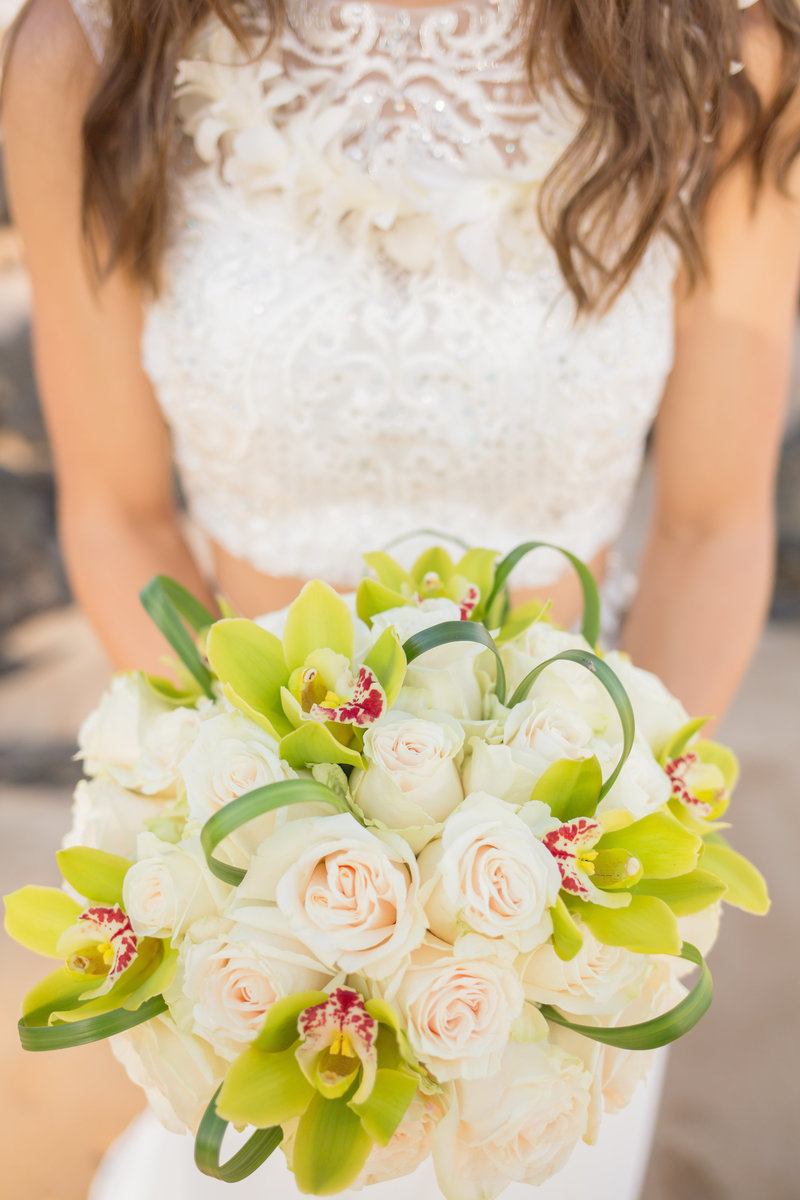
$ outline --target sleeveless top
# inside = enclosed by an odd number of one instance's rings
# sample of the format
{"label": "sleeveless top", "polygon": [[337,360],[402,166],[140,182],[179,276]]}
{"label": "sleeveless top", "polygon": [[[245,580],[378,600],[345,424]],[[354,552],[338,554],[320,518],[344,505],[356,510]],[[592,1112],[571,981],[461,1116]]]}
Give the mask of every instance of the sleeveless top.
{"label": "sleeveless top", "polygon": [[[432,528],[502,552],[531,537],[553,541],[588,559],[618,537],[673,356],[673,283],[678,257],[663,235],[655,238],[633,278],[609,313],[575,321],[575,308],[535,213],[540,183],[576,134],[581,117],[556,95],[534,99],[526,80],[516,0],[456,0],[450,7],[404,9],[368,0],[287,0],[287,20],[265,54],[244,55],[221,22],[211,14],[186,49],[174,83],[185,152],[172,180],[174,213],[160,297],[146,303],[141,357],[171,430],[176,464],[191,514],[203,530],[233,555],[272,575],[313,576],[354,584],[363,573],[360,554],[412,529]],[[523,560],[514,575],[519,585],[540,586],[562,575],[563,559],[549,551]],[[109,26],[105,0],[71,0],[98,58]]]}

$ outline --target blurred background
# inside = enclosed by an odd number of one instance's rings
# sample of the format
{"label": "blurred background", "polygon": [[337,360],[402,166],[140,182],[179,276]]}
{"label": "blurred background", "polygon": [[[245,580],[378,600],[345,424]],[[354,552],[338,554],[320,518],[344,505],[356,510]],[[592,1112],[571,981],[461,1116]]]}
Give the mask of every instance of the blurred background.
{"label": "blurred background", "polygon": [[[800,869],[800,376],[800,327],[797,360],[778,485],[779,555],[772,614],[751,670],[721,734],[739,753],[744,774],[734,801],[735,841],[766,872],[774,900],[770,918],[761,921],[729,909],[711,963],[718,991],[712,1014],[671,1053],[662,1115],[643,1200],[799,1200],[800,1174],[796,1132],[800,1103],[800,1056],[795,1024],[800,981],[795,956]],[[31,361],[28,289],[19,241],[9,223],[0,170],[0,879],[3,893],[29,882],[58,883],[53,855],[69,823],[71,792],[81,772],[72,758],[78,724],[96,702],[110,670],[85,621],[72,604],[55,537],[53,473],[36,394]],[[1,936],[0,947],[0,1158],[3,1163],[3,1194],[18,1200],[83,1200],[92,1173],[107,1145],[141,1106],[141,1096],[102,1044],[52,1055],[25,1055],[18,1049],[15,1026],[20,996],[43,973],[40,961]],[[645,468],[622,550],[635,563],[646,521],[649,476]],[[0,0],[0,30],[17,5],[16,0]]]}

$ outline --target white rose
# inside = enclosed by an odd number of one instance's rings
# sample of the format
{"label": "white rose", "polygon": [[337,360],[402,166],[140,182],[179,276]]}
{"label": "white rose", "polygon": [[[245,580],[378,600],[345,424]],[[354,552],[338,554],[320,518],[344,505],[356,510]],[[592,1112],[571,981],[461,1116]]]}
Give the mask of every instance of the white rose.
{"label": "white rose", "polygon": [[[481,656],[488,653],[477,643],[455,641],[427,651],[409,664],[398,703],[402,708],[409,693],[417,697],[419,703],[428,708],[442,711],[463,720],[480,720],[483,714],[484,693],[489,679],[481,680],[478,668]],[[375,615],[372,619],[372,632],[374,640],[388,627],[394,627],[402,644],[415,633],[445,622],[460,621],[460,610],[457,604],[446,598],[424,600],[420,605],[401,606]]]}
{"label": "white rose", "polygon": [[331,974],[312,958],[301,944],[293,939],[239,921],[226,932],[223,921],[203,922],[192,930],[180,947],[176,975],[164,994],[178,1027],[204,1038],[222,1058],[233,1060],[261,1029],[269,1009],[276,1000],[299,991],[320,990],[330,981]]}
{"label": "white rose", "polygon": [[637,954],[620,947],[607,946],[596,939],[586,926],[582,926],[583,944],[577,955],[569,961],[560,960],[551,945],[544,945],[535,950],[526,964],[523,976],[526,998],[538,1004],[550,1004],[569,1014],[611,1014],[622,1009],[639,994],[651,969],[651,960],[645,955]]}
{"label": "white rose", "polygon": [[542,772],[531,768],[520,760],[525,756],[514,752],[508,746],[487,743],[481,737],[470,737],[469,742],[469,752],[462,769],[462,779],[465,792],[488,792],[515,806],[525,805],[529,800],[533,789]]}
{"label": "white rose", "polygon": [[[655,1051],[626,1050],[611,1046],[603,1046],[598,1081],[601,1092],[604,1111],[611,1113],[619,1112],[629,1104],[640,1082],[645,1080],[653,1064]],[[615,1026],[636,1024],[664,1014],[680,1002],[686,996],[686,988],[676,981],[666,965],[660,963],[647,981],[640,996],[611,1022]]]}
{"label": "white rose", "polygon": [[[629,1104],[640,1082],[646,1079],[654,1060],[655,1051],[627,1050],[603,1044],[558,1025],[550,1024],[550,1037],[553,1042],[580,1059],[592,1077],[589,1123],[584,1140],[590,1145],[595,1143],[600,1130],[603,1112],[618,1112]],[[582,1023],[608,1027],[620,1027],[643,1022],[667,1012],[686,995],[686,989],[674,980],[665,962],[654,967],[641,992],[626,1008],[610,1017],[584,1017]]]}
{"label": "white rose", "polygon": [[[349,972],[363,971],[378,979],[393,971],[420,942],[425,932],[425,917],[418,898],[418,867],[413,853],[403,839],[391,833],[363,828],[349,813],[332,816],[311,817],[293,821],[276,830],[253,857],[246,877],[237,890],[236,912],[246,912],[248,920],[259,920],[257,905],[275,905],[287,928],[329,968]],[[271,922],[276,911],[262,911],[263,921]]]}
{"label": "white rose", "polygon": [[140,677],[135,673],[115,675],[97,707],[83,720],[78,733],[79,754],[87,773],[95,774],[104,769],[132,770],[138,760],[140,752],[140,739],[139,726],[141,709],[145,705],[154,716],[167,711],[169,706],[158,699],[152,690],[145,691]]}
{"label": "white rose", "polygon": [[99,849],[128,858],[135,858],[137,838],[147,821],[159,817],[165,807],[161,798],[144,797],[125,789],[108,777],[88,780],[81,780],[75,789],[72,813],[72,825],[63,842],[64,847],[78,845]]}
{"label": "white rose", "polygon": [[483,1078],[497,1070],[504,1050],[511,1034],[511,1026],[522,1011],[524,1000],[523,990],[515,971],[502,963],[458,956],[445,944],[432,939],[413,952],[410,963],[386,986],[386,997],[402,1013],[411,1045],[433,1075],[441,1082],[456,1078]]}
{"label": "white rose", "polygon": [[488,938],[501,938],[520,951],[529,951],[549,938],[553,928],[548,910],[556,902],[562,881],[555,859],[508,804],[486,793],[471,793],[445,823],[441,838],[423,850],[419,862],[425,909],[431,931],[447,942],[455,942],[464,928]]}
{"label": "white rose", "polygon": [[[524,632],[512,641],[504,645],[501,652],[507,677],[509,695],[536,666],[562,652],[570,649],[591,650],[589,644],[579,635],[573,634],[554,626],[543,620],[538,620],[531,625]],[[566,669],[574,675],[575,667],[571,664]],[[558,666],[556,672],[562,669]]]}
{"label": "white rose", "polygon": [[207,916],[217,915],[231,889],[217,879],[208,868],[199,837],[190,838],[178,844],[165,843],[149,832],[139,835],[136,861],[126,874],[123,885],[123,904],[134,930],[138,936],[174,939],[182,935],[193,922]]}
{"label": "white rose", "polygon": [[446,1111],[443,1097],[436,1095],[424,1095],[418,1091],[392,1137],[386,1145],[375,1144],[358,1178],[350,1185],[355,1191],[365,1186],[397,1179],[411,1173],[428,1157],[432,1149],[434,1130]]}
{"label": "white rose", "polygon": [[546,703],[537,699],[529,699],[515,706],[508,715],[504,727],[503,742],[512,749],[512,757],[538,779],[555,762],[562,759],[582,760],[591,757],[596,749],[593,729],[581,714],[555,703]]}
{"label": "white rose", "polygon": [[133,1082],[144,1089],[151,1107],[160,1121],[173,1133],[195,1133],[208,1104],[224,1077],[228,1064],[217,1056],[205,1043],[179,1030],[169,1015],[161,1015],[112,1037],[110,1043],[112,1051]]}
{"label": "white rose", "polygon": [[[237,711],[217,715],[203,724],[193,745],[181,764],[181,772],[186,788],[187,799],[191,816],[203,823],[226,804],[251,790],[297,776],[280,758],[278,743],[272,736]],[[225,840],[224,850],[234,847],[246,855],[253,852],[265,837],[269,836],[275,825],[275,813],[269,813],[250,822]]]}
{"label": "white rose", "polygon": [[434,1134],[434,1156],[438,1183],[447,1200],[493,1200],[512,1182],[540,1185],[562,1168],[586,1130],[591,1078],[578,1059],[545,1041],[508,1045],[498,1072],[483,1080],[457,1080],[450,1110]]}
{"label": "white rose", "polygon": [[[681,940],[695,946],[705,958],[712,949],[719,934],[722,912],[722,903],[717,901],[699,912],[678,918],[678,927]],[[681,979],[696,969],[691,962],[675,956],[668,956],[664,959],[674,978]]]}
{"label": "white rose", "polygon": [[658,756],[669,739],[688,722],[689,717],[683,706],[668,690],[656,675],[635,666],[626,655],[615,651],[608,653],[605,660],[623,684],[633,707],[637,731],[649,745],[654,754]]}
{"label": "white rose", "polygon": [[354,800],[367,816],[397,830],[430,826],[442,821],[463,800],[463,788],[455,760],[463,747],[464,733],[457,721],[445,713],[434,712],[424,719],[393,709],[367,730],[364,739],[364,752],[368,762],[366,770],[356,769],[351,776],[350,787]]}
{"label": "white rose", "polygon": [[[374,615],[371,623],[373,644],[388,627],[394,628],[401,644],[417,633],[441,623],[461,620],[459,605],[447,598],[424,599],[420,605],[410,604],[388,609]],[[451,646],[443,646],[434,651],[428,651],[424,659],[429,666],[444,665],[452,661]],[[457,652],[460,646],[455,643],[454,648]]]}
{"label": "white rose", "polygon": [[152,795],[166,792],[175,786],[180,762],[190,747],[205,716],[214,709],[210,703],[202,704],[197,708],[175,707],[162,700],[139,673],[116,675],[97,708],[84,721],[79,731],[79,754],[89,775],[108,775],[122,786]]}
{"label": "white rose", "polygon": [[[670,780],[653,755],[648,744],[638,737],[616,781],[601,802],[597,811],[602,813],[617,809],[623,809],[632,814],[637,820],[657,810],[669,801],[671,793]],[[608,777],[619,759],[622,747],[618,745],[611,749],[609,754],[600,759],[604,777]]]}

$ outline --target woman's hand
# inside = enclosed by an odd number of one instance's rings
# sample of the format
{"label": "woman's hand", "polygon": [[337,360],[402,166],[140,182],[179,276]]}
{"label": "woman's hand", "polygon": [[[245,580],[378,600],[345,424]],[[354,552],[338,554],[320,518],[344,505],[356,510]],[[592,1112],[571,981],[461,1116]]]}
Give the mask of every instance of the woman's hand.
{"label": "woman's hand", "polygon": [[82,118],[94,84],[97,69],[81,29],[66,0],[37,0],[25,15],[14,44],[4,83],[2,113],[6,181],[15,222],[22,236],[33,293],[36,372],[55,463],[61,545],[75,596],[89,617],[116,667],[160,669],[160,659],[167,647],[138,604],[137,593],[152,575],[163,571],[179,579],[196,594],[206,596],[205,585],[181,535],[173,497],[169,439],[151,387],[140,365],[141,299],[130,276],[120,268],[98,289],[93,286],[80,220]]}
{"label": "woman's hand", "polygon": [[[723,715],[757,644],[770,597],[773,577],[774,537],[774,487],[783,426],[800,278],[800,162],[795,162],[789,181],[790,198],[771,183],[764,186],[753,208],[750,167],[744,162],[720,179],[709,198],[706,219],[709,278],[678,298],[676,359],[657,420],[655,446],[656,490],[652,525],[643,563],[640,588],[623,633],[623,645],[639,664],[657,672],[693,713]],[[767,90],[774,56],[766,28],[757,22],[748,38],[748,70]],[[792,128],[800,129],[800,97],[796,97],[784,119]]]}

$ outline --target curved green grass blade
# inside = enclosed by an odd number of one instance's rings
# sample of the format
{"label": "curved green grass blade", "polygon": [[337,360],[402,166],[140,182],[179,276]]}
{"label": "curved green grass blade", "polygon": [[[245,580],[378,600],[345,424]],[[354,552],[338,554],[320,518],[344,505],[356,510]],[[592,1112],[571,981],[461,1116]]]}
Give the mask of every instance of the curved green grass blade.
{"label": "curved green grass blade", "polygon": [[582,560],[564,548],[545,541],[533,541],[520,544],[502,560],[496,569],[493,586],[485,606],[487,612],[491,611],[493,603],[505,584],[516,565],[531,552],[540,548],[554,549],[567,558],[577,573],[583,595],[583,614],[581,631],[583,636],[591,646],[595,646],[599,637],[600,615],[600,602],[597,584],[590,570]]}
{"label": "curved green grass blade", "polygon": [[345,801],[325,785],[313,779],[295,779],[275,782],[253,790],[232,801],[216,812],[205,824],[201,832],[201,843],[210,870],[223,882],[236,886],[245,878],[246,870],[222,862],[213,856],[213,852],[226,837],[251,820],[281,807],[301,803],[324,803],[341,812],[353,812]]}
{"label": "curved green grass blade", "polygon": [[408,531],[398,535],[383,544],[380,550],[387,551],[403,542],[416,537],[426,536],[431,538],[444,540],[458,546],[466,552],[471,549],[470,544],[454,534],[427,528],[421,528]]}
{"label": "curved green grass blade", "polygon": [[704,958],[692,944],[684,942],[679,956],[700,967],[700,976],[696,984],[685,998],[665,1014],[647,1021],[627,1026],[611,1027],[599,1027],[574,1024],[549,1005],[542,1005],[540,1010],[547,1020],[601,1043],[628,1050],[648,1050],[667,1045],[688,1033],[700,1020],[709,1009],[713,995],[713,982]]}
{"label": "curved green grass blade", "polygon": [[613,786],[629,755],[634,742],[635,720],[632,705],[623,685],[615,673],[603,660],[593,653],[576,649],[567,649],[537,665],[520,683],[508,703],[510,708],[526,699],[534,682],[545,669],[559,661],[571,661],[580,665],[597,677],[608,693],[619,715],[623,734],[623,751],[615,769],[603,785],[598,800],[602,799]]}
{"label": "curved green grass blade", "polygon": [[183,587],[174,580],[164,575],[157,575],[140,591],[140,601],[148,614],[206,695],[213,699],[212,676],[203,662],[194,639],[186,629],[184,621],[196,632],[213,625],[215,617]]}
{"label": "curved green grass blade", "polygon": [[22,1048],[29,1051],[48,1051],[83,1045],[102,1040],[143,1023],[167,1011],[167,1006],[161,995],[152,998],[133,1012],[122,1008],[99,1015],[65,1024],[47,1025],[51,1009],[43,1009],[29,1013],[17,1023]]}
{"label": "curved green grass blade", "polygon": [[276,1149],[284,1136],[279,1126],[256,1130],[235,1155],[225,1163],[220,1162],[222,1142],[229,1123],[220,1118],[216,1110],[216,1100],[221,1088],[217,1090],[206,1109],[196,1135],[194,1156],[196,1165],[204,1174],[228,1183],[238,1182],[252,1174]]}
{"label": "curved green grass blade", "polygon": [[505,703],[506,685],[505,673],[499,649],[488,630],[481,624],[469,621],[446,621],[420,631],[406,640],[402,647],[408,663],[412,662],[426,652],[444,645],[460,641],[478,643],[493,652],[497,666],[496,695],[501,704]]}

